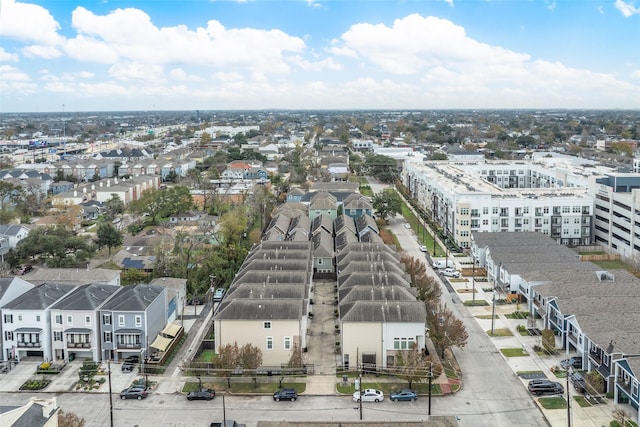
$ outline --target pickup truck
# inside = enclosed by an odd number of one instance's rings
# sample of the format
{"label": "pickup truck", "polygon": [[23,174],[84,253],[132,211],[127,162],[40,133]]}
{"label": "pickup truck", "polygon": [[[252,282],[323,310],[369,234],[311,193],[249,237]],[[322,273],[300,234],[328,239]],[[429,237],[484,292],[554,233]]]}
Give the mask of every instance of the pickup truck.
{"label": "pickup truck", "polygon": [[234,420],[227,420],[223,422],[214,422],[210,423],[210,427],[246,427],[246,424],[242,424],[238,423]]}

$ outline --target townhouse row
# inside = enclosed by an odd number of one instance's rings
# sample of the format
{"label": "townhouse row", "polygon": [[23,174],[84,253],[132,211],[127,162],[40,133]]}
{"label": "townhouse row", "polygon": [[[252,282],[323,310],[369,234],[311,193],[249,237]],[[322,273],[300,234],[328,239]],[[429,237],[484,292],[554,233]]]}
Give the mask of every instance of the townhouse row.
{"label": "townhouse row", "polygon": [[591,262],[583,261],[578,253],[541,233],[498,233],[474,233],[472,237],[471,259],[487,269],[487,277],[500,290],[518,297],[543,327],[556,331],[558,347],[582,360],[583,369],[597,372],[604,380],[604,388],[600,393],[612,393],[617,403],[630,403],[636,410],[640,405],[640,287],[640,279],[625,270],[603,268]]}
{"label": "townhouse row", "polygon": [[[178,313],[177,308],[181,293],[161,283],[121,286],[103,282],[82,284],[47,282],[35,285],[17,277],[0,279],[0,305],[2,348],[1,360],[20,360],[29,356],[44,361],[65,361],[75,358],[88,358],[96,361],[107,360],[121,360],[133,354],[148,358],[167,349],[169,342],[158,338],[172,338],[176,335],[171,323]],[[174,335],[167,336],[167,331]]]}

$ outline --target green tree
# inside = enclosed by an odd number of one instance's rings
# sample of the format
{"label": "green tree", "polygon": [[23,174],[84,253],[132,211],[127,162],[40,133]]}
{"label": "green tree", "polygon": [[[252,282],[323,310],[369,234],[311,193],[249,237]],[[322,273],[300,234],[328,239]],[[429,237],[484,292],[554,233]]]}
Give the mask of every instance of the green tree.
{"label": "green tree", "polygon": [[109,257],[111,254],[111,249],[121,245],[123,240],[123,236],[121,232],[117,230],[114,226],[109,223],[100,224],[97,230],[97,236],[96,243],[98,246],[100,248],[104,246],[108,247],[108,251]]}
{"label": "green tree", "polygon": [[438,152],[434,152],[431,156],[431,160],[448,160],[448,157],[446,153]]}
{"label": "green tree", "polygon": [[605,389],[605,382],[603,378],[597,371],[593,370],[588,372],[584,375],[584,379],[588,386],[588,390],[592,390],[598,393],[602,393]]}
{"label": "green tree", "polygon": [[431,362],[424,357],[416,345],[411,349],[395,351],[394,374],[395,376],[408,382],[408,387],[411,388],[413,383],[419,383],[427,379],[428,373],[428,367]]}
{"label": "green tree", "polygon": [[139,199],[131,202],[127,207],[128,211],[136,215],[140,216],[147,213],[153,224],[156,224],[161,211],[164,206],[161,197],[161,192],[167,190],[160,190],[150,189],[143,191]]}
{"label": "green tree", "polygon": [[388,217],[402,212],[402,201],[394,189],[387,189],[380,192],[373,197],[372,205],[375,210],[378,217],[384,220]]}
{"label": "green tree", "polygon": [[118,194],[112,193],[111,198],[104,202],[105,219],[108,221],[112,221],[114,219],[118,216],[124,213],[125,207],[123,202]]}
{"label": "green tree", "polygon": [[68,267],[78,262],[86,261],[94,250],[88,237],[81,236],[77,236],[63,226],[56,226],[54,227],[40,227],[32,229],[28,236],[19,243],[16,248],[9,251],[14,253],[10,259],[15,260],[25,259],[38,260],[53,268]]}
{"label": "green tree", "polygon": [[193,200],[190,192],[187,186],[177,185],[168,189],[161,191],[159,195],[160,203],[160,214],[164,217],[187,211],[193,208]]}
{"label": "green tree", "polygon": [[399,176],[399,169],[396,160],[387,156],[376,154],[366,156],[365,162],[363,168],[367,175],[376,177],[379,180],[385,183],[393,183]]}

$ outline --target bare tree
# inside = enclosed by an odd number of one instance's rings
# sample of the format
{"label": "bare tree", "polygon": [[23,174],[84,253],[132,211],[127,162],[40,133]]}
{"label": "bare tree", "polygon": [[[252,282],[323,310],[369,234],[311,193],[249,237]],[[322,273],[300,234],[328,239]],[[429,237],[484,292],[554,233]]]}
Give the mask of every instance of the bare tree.
{"label": "bare tree", "polygon": [[245,369],[248,369],[254,371],[253,381],[254,379],[254,386],[257,387],[257,378],[255,374],[256,369],[262,364],[262,351],[257,347],[247,343],[240,348],[238,355],[238,365]]}
{"label": "bare tree", "polygon": [[228,344],[220,347],[215,361],[216,371],[218,376],[227,378],[227,387],[230,388],[230,378],[231,374],[238,366],[238,357],[239,351],[237,341],[233,344]]}
{"label": "bare tree", "polygon": [[79,417],[77,414],[70,412],[65,412],[61,409],[58,415],[58,427],[84,427],[86,422],[85,422],[84,418]]}
{"label": "bare tree", "polygon": [[468,339],[468,334],[461,320],[457,319],[454,315],[452,311],[447,308],[445,304],[439,304],[435,310],[427,310],[427,321],[429,328],[429,335],[435,347],[440,350],[443,356],[446,348],[453,347],[463,348],[466,344]]}

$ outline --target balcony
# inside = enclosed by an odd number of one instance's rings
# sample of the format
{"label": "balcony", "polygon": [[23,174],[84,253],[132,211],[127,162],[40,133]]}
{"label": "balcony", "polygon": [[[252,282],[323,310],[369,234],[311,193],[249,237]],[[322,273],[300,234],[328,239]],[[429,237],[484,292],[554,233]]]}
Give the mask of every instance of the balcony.
{"label": "balcony", "polygon": [[620,377],[616,378],[616,386],[630,397],[632,396],[631,386],[630,383],[624,381],[624,379]]}
{"label": "balcony", "polygon": [[601,353],[590,352],[589,354],[589,358],[598,368],[601,364],[602,366],[602,358],[600,354]]}
{"label": "balcony", "polygon": [[120,343],[117,344],[117,349],[141,349],[141,344],[136,344],[128,343],[126,344]]}
{"label": "balcony", "polygon": [[91,343],[85,342],[87,343],[75,343],[67,342],[66,346],[68,347],[66,348],[91,348]]}
{"label": "balcony", "polygon": [[18,342],[17,345],[18,348],[40,348],[41,346],[40,342],[38,341],[34,342]]}

